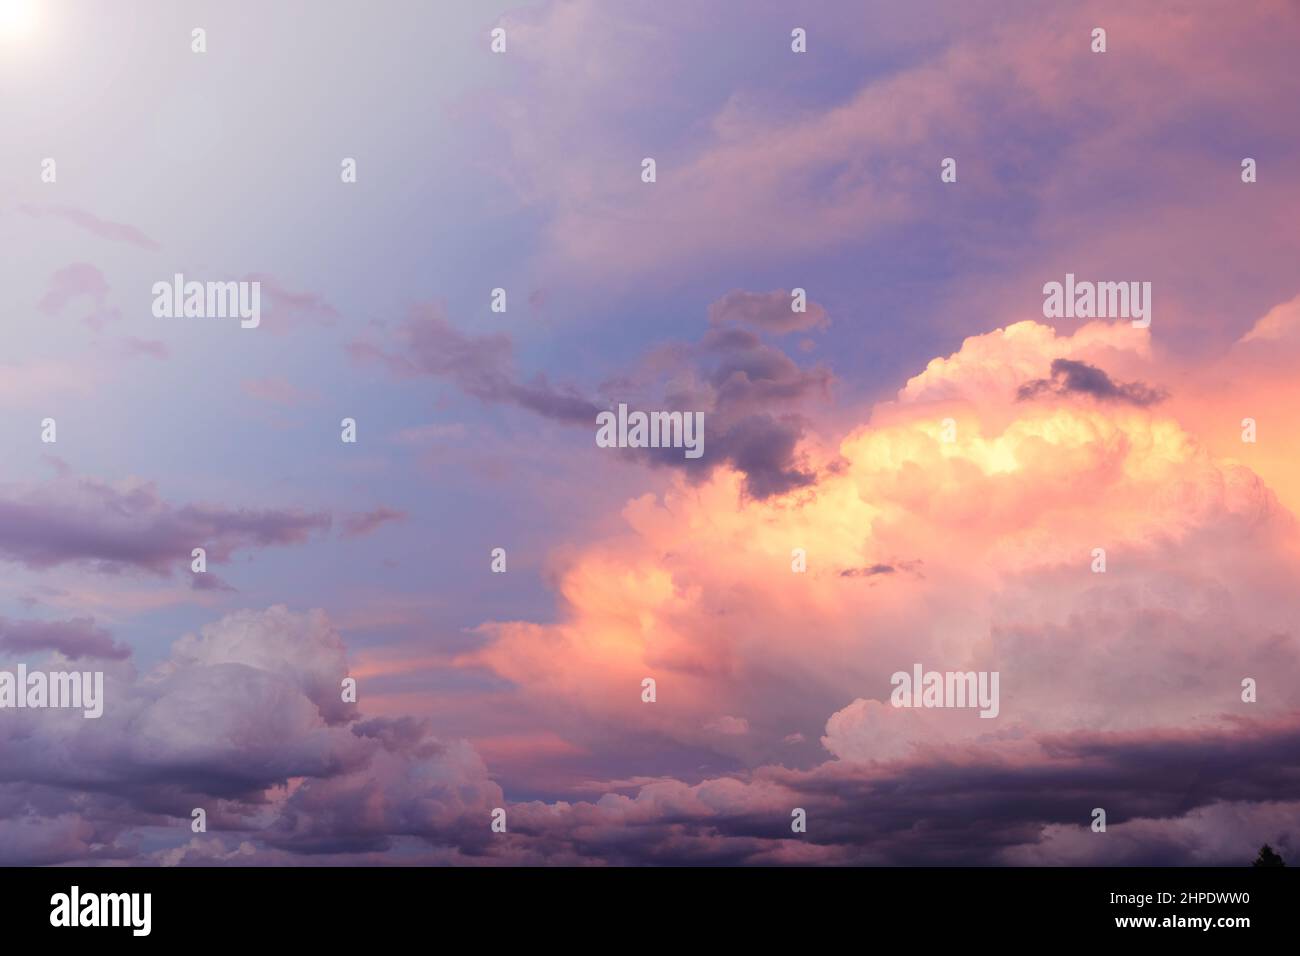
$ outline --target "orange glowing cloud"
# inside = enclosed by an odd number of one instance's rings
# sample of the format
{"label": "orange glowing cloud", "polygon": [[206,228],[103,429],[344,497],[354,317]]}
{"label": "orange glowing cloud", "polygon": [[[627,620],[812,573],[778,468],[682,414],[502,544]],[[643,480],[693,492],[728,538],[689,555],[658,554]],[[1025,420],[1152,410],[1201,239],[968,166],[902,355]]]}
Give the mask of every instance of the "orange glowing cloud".
{"label": "orange glowing cloud", "polygon": [[[955,738],[1009,740],[1023,732],[1093,728],[1146,728],[1218,721],[1238,707],[1241,677],[1268,673],[1276,691],[1258,710],[1273,714],[1293,705],[1300,667],[1293,640],[1278,638],[1297,603],[1287,583],[1297,572],[1296,474],[1276,445],[1265,457],[1201,437],[1214,421],[1194,396],[1213,368],[1191,369],[1158,355],[1147,329],[1093,322],[1064,337],[1038,322],[1022,322],[968,339],[955,354],[934,361],[829,451],[809,442],[805,452],[823,465],[817,486],[759,502],[741,495],[741,475],[723,468],[699,486],[680,482],[661,498],[641,496],[625,506],[626,534],[580,548],[558,578],[565,612],[557,625],[498,621],[482,626],[488,645],[463,660],[510,680],[569,739],[590,744],[617,726],[712,750],[752,764],[776,758],[786,736],[801,731],[844,760],[896,759],[917,745]],[[1002,718],[985,722],[969,712],[920,715],[888,707],[889,675],[916,662],[940,669],[1001,671]],[[1278,429],[1295,427],[1296,404],[1270,399],[1267,384],[1236,384]],[[1219,408],[1235,407],[1234,383],[1219,378],[1214,393]],[[653,705],[640,698],[644,678],[657,681]],[[806,572],[794,571],[798,548],[805,554]]]}

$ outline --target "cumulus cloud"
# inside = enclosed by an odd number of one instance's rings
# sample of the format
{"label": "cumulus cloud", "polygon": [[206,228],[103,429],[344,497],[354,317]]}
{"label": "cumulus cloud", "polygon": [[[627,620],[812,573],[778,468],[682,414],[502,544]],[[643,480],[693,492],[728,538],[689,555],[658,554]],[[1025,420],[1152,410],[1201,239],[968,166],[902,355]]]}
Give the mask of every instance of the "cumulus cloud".
{"label": "cumulus cloud", "polygon": [[[972,800],[987,799],[998,773],[1025,776],[1032,803],[1036,775],[1084,786],[1084,745],[1115,753],[1117,775],[1138,749],[1182,748],[1189,760],[1224,760],[1219,782],[1203,799],[1243,799],[1226,761],[1249,716],[1271,741],[1261,752],[1250,800],[1261,799],[1295,725],[1300,661],[1289,621],[1299,609],[1288,583],[1296,573],[1297,522],[1270,487],[1240,461],[1214,454],[1177,409],[1144,401],[1026,402],[1019,389],[1053,360],[1072,355],[1101,356],[1154,377],[1188,372],[1153,356],[1142,330],[1094,324],[1065,337],[1033,322],[970,338],[954,356],[937,361],[839,443],[841,462],[796,502],[739,496],[742,474],[723,468],[705,482],[634,500],[624,509],[625,533],[578,550],[558,579],[566,615],[553,625],[495,621],[480,629],[489,643],[464,658],[516,683],[544,718],[587,747],[600,744],[587,727],[656,734],[678,746],[703,747],[756,766],[775,758],[794,725],[819,738],[832,759],[808,779],[838,780],[890,765],[909,782],[953,761],[954,748],[979,747],[988,770],[953,769],[945,787],[971,787]],[[930,669],[1000,672],[1002,698],[999,718],[983,720],[972,710],[902,710],[889,706],[890,675],[917,662]],[[1024,805],[1007,818],[1004,838],[1030,842],[1054,819]],[[651,673],[674,707],[643,709],[627,691]],[[1242,677],[1267,673],[1278,693],[1251,705],[1240,700]],[[972,860],[1000,860],[998,846],[954,833],[946,847],[965,846]],[[1117,779],[1087,784],[1123,803],[1141,789]],[[744,712],[747,734],[718,735],[720,720]],[[909,842],[879,859],[903,860],[924,849]],[[806,550],[807,573],[791,574],[791,549]],[[1097,547],[1107,551],[1108,573],[1092,572]],[[958,422],[954,441],[943,435],[944,415]],[[1160,814],[1185,813],[1171,793]]]}
{"label": "cumulus cloud", "polygon": [[[1300,801],[1300,659],[1293,630],[1300,525],[1269,484],[1241,460],[1214,452],[1176,402],[1020,401],[1020,388],[1059,358],[1141,370],[1144,382],[1191,376],[1124,329],[1087,325],[1066,338],[1032,322],[970,338],[841,436],[837,465],[796,496],[742,494],[748,475],[731,465],[627,502],[622,532],[571,546],[556,574],[560,613],[555,622],[487,621],[452,665],[497,679],[513,719],[547,729],[565,759],[620,760],[629,746],[692,763],[561,799],[510,801],[474,745],[441,737],[427,720],[399,715],[367,716],[338,696],[349,662],[341,639],[322,612],[238,611],[176,642],[167,661],[140,677],[127,662],[110,661],[106,716],[94,729],[66,714],[28,713],[6,727],[0,799],[40,818],[48,840],[11,838],[15,858],[51,861],[131,854],[135,826],[171,822],[207,800],[220,834],[206,841],[179,834],[166,862],[419,859],[440,862],[809,863],[1236,862],[1263,839],[1286,848],[1299,839],[1284,810]],[[781,359],[734,327],[711,329],[689,368],[739,407],[805,388]],[[998,671],[1001,697],[998,718],[982,719],[974,709],[897,709],[889,704],[890,676],[917,663],[931,670]],[[1098,805],[1122,839],[1100,857],[1077,837]],[[791,840],[788,812],[798,805],[816,822],[806,839]],[[484,823],[492,807],[507,807],[511,829],[495,840]],[[68,828],[71,794],[79,793],[93,833]],[[660,702],[641,703],[641,680],[654,675]],[[1258,701],[1242,701],[1243,677],[1259,680]],[[791,573],[793,548],[806,552],[807,571]],[[1093,571],[1095,548],[1106,550],[1107,572]]]}
{"label": "cumulus cloud", "polygon": [[1124,323],[1090,322],[1069,335],[1062,335],[1049,325],[1032,321],[1020,321],[987,333],[967,337],[956,354],[932,359],[921,373],[909,379],[897,398],[904,404],[953,400],[999,404],[1017,396],[1019,389],[1041,377],[1043,370],[1056,361],[1106,366],[1144,364],[1151,359],[1150,332]]}
{"label": "cumulus cloud", "polygon": [[[1286,811],[1298,802],[1294,773],[1300,714],[1279,722],[1249,723],[1237,727],[1120,736],[1081,734],[1019,742],[1020,758],[1009,761],[1003,748],[965,746],[934,749],[928,759],[899,759],[884,763],[825,762],[809,771],[767,765],[748,774],[707,780],[693,785],[671,779],[641,785],[634,795],[608,794],[594,803],[548,805],[535,802],[513,808],[515,825],[528,833],[511,850],[519,855],[544,852],[548,859],[586,858],[622,863],[772,864],[972,864],[1090,862],[1243,865],[1264,839],[1292,847],[1298,834]],[[1097,841],[1087,827],[1100,794],[1109,802],[1107,841]],[[788,828],[791,807],[804,807],[811,822],[808,834],[793,839]],[[1111,827],[1123,835],[1110,844]]]}
{"label": "cumulus cloud", "polygon": [[[68,711],[18,710],[6,713],[0,728],[6,759],[0,778],[0,818],[26,817],[31,823],[18,830],[0,828],[0,857],[5,863],[86,861],[134,854],[130,833],[138,826],[169,826],[188,839],[191,808],[205,806],[212,829],[246,832],[256,843],[303,853],[374,848],[404,834],[445,839],[462,816],[473,812],[477,824],[502,797],[469,744],[435,738],[425,721],[364,716],[339,693],[348,665],[342,641],[322,611],[298,613],[274,606],[264,611],[239,611],[177,641],[166,661],[142,676],[126,661],[107,667],[103,717],[91,721]],[[74,807],[82,822],[68,818]],[[171,856],[179,863],[189,850]]]}

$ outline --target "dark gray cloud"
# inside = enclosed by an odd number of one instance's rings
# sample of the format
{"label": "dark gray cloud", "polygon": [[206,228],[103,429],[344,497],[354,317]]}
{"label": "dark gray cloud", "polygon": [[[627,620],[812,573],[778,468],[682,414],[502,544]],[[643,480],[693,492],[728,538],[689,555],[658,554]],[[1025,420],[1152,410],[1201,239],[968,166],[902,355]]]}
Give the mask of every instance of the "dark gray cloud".
{"label": "dark gray cloud", "polygon": [[1153,388],[1139,382],[1125,383],[1116,383],[1101,369],[1080,361],[1058,358],[1053,361],[1049,378],[1033,380],[1022,385],[1017,392],[1017,400],[1030,400],[1046,395],[1082,394],[1091,396],[1100,401],[1120,402],[1142,407],[1153,405],[1168,396],[1162,389]]}
{"label": "dark gray cloud", "polygon": [[814,485],[817,474],[797,459],[797,447],[809,423],[801,410],[810,401],[829,399],[833,376],[826,367],[803,368],[782,351],[766,343],[750,330],[734,328],[710,328],[699,342],[673,351],[661,350],[653,357],[667,405],[674,407],[705,410],[705,458],[695,461],[677,461],[672,456],[654,455],[655,463],[681,466],[702,476],[719,463],[728,463],[745,475],[745,492],[758,500]]}
{"label": "dark gray cloud", "polygon": [[840,573],[840,577],[873,577],[883,575],[890,575],[901,572],[920,574],[917,569],[922,562],[916,561],[896,561],[889,563],[876,563],[865,567],[844,569]]}
{"label": "dark gray cloud", "polygon": [[[1017,853],[1037,851],[1048,827],[1066,827],[1103,841],[1088,831],[1094,806],[1106,808],[1108,828],[1147,827],[1142,842],[1112,838],[1112,850],[1128,865],[1246,864],[1259,847],[1254,818],[1274,819],[1273,806],[1300,806],[1300,712],[1273,722],[1242,721],[1210,731],[1109,734],[1085,733],[1037,738],[1043,752],[1033,760],[1009,759],[999,748],[971,746],[919,754],[915,759],[880,765],[830,761],[805,772],[771,765],[739,778],[724,802],[716,785],[711,800],[700,801],[685,784],[662,787],[627,801],[620,827],[611,826],[592,805],[576,805],[565,826],[538,826],[532,851],[562,859],[569,855],[619,864],[659,863],[724,865],[779,862],[781,850],[800,842],[799,862],[912,865],[997,865],[1015,861]],[[1224,826],[1240,831],[1235,843],[1223,830],[1215,833],[1218,851],[1204,847],[1204,840],[1172,836],[1192,813],[1231,804]],[[1300,827],[1293,812],[1289,823],[1269,823],[1275,846],[1300,849]],[[791,838],[788,808],[804,807],[810,822],[807,834]],[[537,806],[539,824],[552,815]],[[659,812],[640,812],[642,800]]]}
{"label": "dark gray cloud", "polygon": [[799,409],[807,400],[828,398],[834,376],[824,367],[805,369],[750,330],[732,326],[710,328],[698,343],[670,343],[651,350],[632,368],[607,378],[600,388],[603,400],[588,399],[578,387],[553,385],[542,374],[525,382],[514,369],[512,340],[503,333],[475,336],[456,330],[436,307],[426,306],[416,310],[399,331],[396,350],[366,341],[353,341],[346,349],[357,362],[378,362],[399,376],[425,375],[450,382],[466,394],[486,402],[512,405],[560,422],[595,429],[597,414],[625,402],[632,409],[666,409],[705,413],[704,457],[687,460],[678,449],[628,449],[624,454],[651,465],[682,468],[700,478],[727,462],[745,474],[745,493],[760,499],[815,484],[816,474],[796,460],[796,449],[808,422]]}
{"label": "dark gray cloud", "polygon": [[875,564],[867,567],[859,568],[847,569],[841,572],[841,577],[854,577],[865,576],[886,575],[895,573],[896,569],[894,566],[886,564]]}
{"label": "dark gray cloud", "polygon": [[728,461],[744,474],[746,494],[758,499],[784,494],[815,483],[817,477],[812,471],[800,468],[795,461],[796,446],[803,434],[803,425],[797,417],[778,418],[768,414],[753,414],[737,420],[721,423],[720,434],[710,435],[709,442],[720,459]]}

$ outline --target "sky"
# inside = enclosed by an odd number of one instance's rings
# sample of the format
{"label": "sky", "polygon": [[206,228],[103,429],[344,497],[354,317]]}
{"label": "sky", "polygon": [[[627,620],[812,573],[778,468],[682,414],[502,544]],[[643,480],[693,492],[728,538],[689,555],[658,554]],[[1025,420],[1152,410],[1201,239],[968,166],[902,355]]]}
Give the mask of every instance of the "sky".
{"label": "sky", "polygon": [[[0,863],[50,865],[1244,865],[1266,841],[1290,861],[1300,855],[1300,233],[1300,9],[1292,2],[784,2],[385,0],[369,3],[0,0],[0,671],[102,672],[104,711],[0,706]],[[703,415],[704,451],[600,446],[596,416],[620,406]],[[897,707],[894,674],[927,671],[999,675],[996,717],[969,707]],[[261,319],[158,315],[154,285],[185,280],[258,284]],[[1067,278],[1149,287],[1149,316],[1048,317],[1044,286]]]}

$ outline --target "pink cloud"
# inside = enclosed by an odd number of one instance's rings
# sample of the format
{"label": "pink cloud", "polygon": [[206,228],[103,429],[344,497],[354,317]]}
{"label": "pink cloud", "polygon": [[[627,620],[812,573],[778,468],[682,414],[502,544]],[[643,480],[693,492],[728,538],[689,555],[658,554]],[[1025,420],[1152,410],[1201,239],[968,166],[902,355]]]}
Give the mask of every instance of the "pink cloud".
{"label": "pink cloud", "polygon": [[[804,453],[829,462],[815,487],[758,501],[739,495],[739,474],[724,468],[699,485],[678,482],[660,498],[647,495],[626,504],[623,534],[575,548],[557,575],[564,613],[557,623],[489,622],[479,629],[489,643],[462,659],[515,683],[535,711],[577,743],[593,745],[592,726],[648,734],[748,761],[762,760],[799,725],[807,737],[824,723],[823,744],[842,761],[894,760],[947,740],[1009,741],[1019,735],[1090,728],[1178,728],[1243,712],[1241,679],[1268,673],[1278,688],[1300,686],[1300,658],[1287,635],[1298,604],[1287,583],[1299,573],[1300,524],[1283,502],[1294,499],[1300,474],[1278,470],[1276,491],[1242,460],[1249,447],[1216,453],[1197,434],[1207,420],[1187,416],[1178,396],[1199,393],[1195,375],[1219,376],[1154,354],[1142,329],[1097,323],[1064,337],[1034,322],[968,338],[956,354],[934,362],[831,449],[808,443]],[[968,712],[900,712],[888,705],[891,674],[917,663],[943,670],[998,670],[1006,697],[998,720],[983,720]],[[1170,389],[1168,403],[1109,401],[1089,384],[1023,397],[1023,385],[1041,379],[1063,355]],[[1286,690],[1247,708],[1266,716],[1296,707],[1300,701]],[[638,688],[650,676],[672,707],[644,706]],[[717,734],[733,714],[746,714],[748,734]],[[912,568],[912,573],[859,575],[862,568]],[[807,572],[790,571],[795,548],[806,552]],[[1107,573],[1092,571],[1096,547],[1106,551]]]}
{"label": "pink cloud", "polygon": [[104,220],[86,211],[74,207],[58,205],[47,205],[24,203],[19,208],[28,215],[38,218],[48,216],[69,222],[105,240],[129,244],[148,250],[157,250],[162,247],[135,226]]}
{"label": "pink cloud", "polygon": [[343,533],[349,537],[360,537],[371,533],[386,523],[399,522],[407,517],[406,512],[382,506],[366,512],[356,513],[346,516],[343,520]]}
{"label": "pink cloud", "polygon": [[257,400],[290,407],[307,405],[319,402],[321,396],[313,390],[302,389],[283,379],[272,377],[260,379],[246,379],[241,382],[241,388],[246,395]]}
{"label": "pink cloud", "polygon": [[88,297],[101,309],[104,305],[109,287],[101,271],[92,265],[85,263],[75,263],[57,271],[51,278],[44,295],[38,304],[38,310],[47,315],[55,315],[62,311],[67,303],[79,297]]}
{"label": "pink cloud", "polygon": [[[1025,228],[1064,242],[1063,230],[1123,243],[1120,229],[1079,228],[1079,178],[1101,181],[1106,163],[1124,173],[1125,156],[1154,128],[1250,99],[1253,118],[1287,115],[1290,92],[1282,83],[1260,92],[1254,71],[1241,69],[1239,50],[1251,48],[1264,71],[1283,70],[1291,13],[1285,3],[1264,1],[1231,22],[1182,15],[1173,1],[1139,13],[1103,7],[1107,30],[1124,45],[1122,65],[1112,55],[1101,70],[1087,42],[1099,8],[1057,8],[1032,18],[1012,18],[992,4],[944,11],[945,31],[901,11],[885,19],[853,6],[816,13],[821,35],[857,51],[866,64],[905,43],[916,55],[908,66],[882,76],[864,66],[865,81],[828,105],[796,108],[779,96],[734,95],[700,115],[687,112],[690,62],[683,63],[678,4],[618,13],[591,1],[553,4],[506,17],[527,81],[521,93],[474,102],[496,120],[497,132],[484,156],[525,204],[549,216],[541,269],[552,275],[591,270],[619,278],[676,275],[703,261],[727,264],[779,261],[875,236],[951,206],[937,189],[940,158],[961,158],[963,202],[1015,202],[1030,196],[1037,211]],[[995,162],[1030,165],[1032,160],[1004,142],[988,141],[989,116],[1051,130],[1074,127],[1095,113],[1099,95],[1109,107],[1106,120],[1061,161],[1036,162],[1034,176],[1007,183]],[[682,116],[676,135],[647,137],[621,117],[658,114]],[[1184,151],[1168,152],[1168,179],[1206,183],[1204,167],[1192,178]],[[1211,262],[1214,251],[1198,229],[1177,229],[1175,240]],[[1168,222],[1130,224],[1109,207],[1093,215],[1169,238]],[[693,8],[697,30],[728,29],[721,10],[705,15]],[[641,184],[639,163],[645,155],[657,158],[658,182]],[[559,70],[579,44],[584,50],[584,71]],[[760,9],[753,15],[776,34],[789,27]],[[1168,212],[1193,219],[1178,191]],[[802,80],[799,57],[785,56],[790,76]],[[1253,220],[1253,225],[1283,234],[1275,221]]]}

